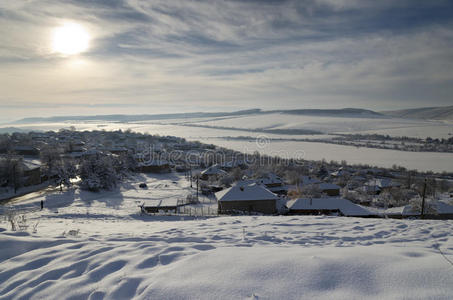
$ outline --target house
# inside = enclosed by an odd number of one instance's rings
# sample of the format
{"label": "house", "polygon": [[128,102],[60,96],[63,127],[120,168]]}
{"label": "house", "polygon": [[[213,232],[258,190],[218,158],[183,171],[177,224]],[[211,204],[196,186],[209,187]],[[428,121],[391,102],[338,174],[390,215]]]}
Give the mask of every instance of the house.
{"label": "house", "polygon": [[69,152],[82,152],[87,151],[86,144],[85,142],[78,140],[74,141],[69,143]]}
{"label": "house", "polygon": [[138,165],[137,169],[139,172],[146,173],[166,173],[171,172],[171,168],[168,162],[164,160],[151,160],[153,161],[146,162],[142,162],[138,163]]}
{"label": "house", "polygon": [[323,193],[327,194],[329,196],[339,196],[341,187],[335,184],[323,182],[319,180],[316,178],[309,176],[302,176],[301,179],[300,183],[301,187],[305,187],[312,186],[318,189]]}
{"label": "house", "polygon": [[220,214],[223,214],[239,212],[273,214],[277,212],[276,204],[279,197],[270,191],[265,187],[256,183],[251,183],[247,181],[241,181],[234,186],[219,192],[215,194],[218,201],[218,210]]}
{"label": "house", "polygon": [[404,205],[406,206],[395,207],[389,208],[384,211],[385,216],[391,218],[400,219],[407,218],[420,217],[420,212],[413,209],[411,205]]}
{"label": "house", "polygon": [[284,181],[280,177],[273,173],[270,173],[265,176],[256,180],[255,181],[259,184],[263,185],[272,192],[280,195],[282,194],[286,195],[288,191],[288,189],[285,185]]}
{"label": "house", "polygon": [[[437,214],[432,216],[433,219],[453,219],[453,206],[451,202],[451,201],[439,200],[436,205]],[[431,215],[427,216],[430,217],[430,216]]]}
{"label": "house", "polygon": [[221,169],[219,165],[217,164],[215,164],[206,169],[201,172],[200,177],[201,180],[207,180],[212,178],[217,179],[222,176],[227,175],[227,172]]}
{"label": "house", "polygon": [[342,167],[341,167],[336,171],[332,172],[330,175],[333,177],[337,177],[350,176],[350,172],[346,170]]}
{"label": "house", "polygon": [[365,186],[367,186],[367,192],[373,194],[381,194],[379,193],[385,190],[388,190],[394,187],[399,187],[402,185],[401,184],[397,182],[393,182],[390,178],[376,178],[378,179],[373,179],[365,183]]}
{"label": "house", "polygon": [[18,155],[29,156],[39,156],[40,152],[36,147],[28,146],[16,146],[14,147],[13,148],[13,152]]}
{"label": "house", "polygon": [[351,177],[347,183],[346,186],[349,190],[353,190],[358,188],[362,186],[368,180],[364,177],[359,175],[355,175]]}
{"label": "house", "polygon": [[305,186],[314,184],[318,184],[322,182],[321,181],[314,177],[310,176],[301,176],[300,179],[300,184],[301,186]]}
{"label": "house", "polygon": [[341,193],[340,192],[341,187],[335,184],[329,183],[324,183],[324,182],[317,185],[321,192],[326,194],[329,196],[337,196]]}
{"label": "house", "polygon": [[[434,219],[449,220],[453,219],[453,206],[450,202],[445,199],[442,199],[432,204],[432,210],[428,210],[426,206],[424,218],[427,219]],[[418,209],[414,209],[410,204],[405,206],[397,207],[390,208],[385,210],[385,215],[390,218],[402,219],[405,218],[421,218],[421,213]]]}
{"label": "house", "polygon": [[218,185],[209,185],[207,186],[201,187],[201,191],[203,195],[210,195],[220,191],[223,190],[223,187]]}
{"label": "house", "polygon": [[355,204],[348,200],[338,197],[325,197],[323,198],[302,198],[291,200],[287,202],[288,213],[294,215],[316,215],[323,214],[328,215],[332,214],[344,216],[357,217],[371,217],[377,215],[360,206]]}
{"label": "house", "polygon": [[40,163],[35,160],[34,161],[25,159],[20,163],[22,163],[23,177],[23,182],[25,186],[36,185],[41,183],[41,167]]}
{"label": "house", "polygon": [[178,172],[186,172],[190,170],[190,168],[184,164],[179,164],[175,165],[175,171]]}
{"label": "house", "polygon": [[124,147],[119,146],[117,147],[111,147],[107,149],[107,151],[113,154],[122,155],[122,154],[126,154],[128,153],[128,149]]}
{"label": "house", "polygon": [[230,170],[237,167],[243,168],[245,165],[244,161],[240,160],[232,160],[230,161],[224,162],[220,164],[220,167],[225,170]]}

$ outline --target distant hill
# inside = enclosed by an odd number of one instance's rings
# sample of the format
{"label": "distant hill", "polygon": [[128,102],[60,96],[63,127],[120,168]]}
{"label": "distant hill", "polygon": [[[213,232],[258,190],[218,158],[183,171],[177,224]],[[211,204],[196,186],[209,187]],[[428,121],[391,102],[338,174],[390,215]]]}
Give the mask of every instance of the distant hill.
{"label": "distant hill", "polygon": [[349,117],[362,117],[366,118],[371,117],[383,117],[383,115],[377,112],[370,110],[354,108],[345,108],[341,109],[302,109],[286,110],[268,111],[271,112],[277,112],[294,115],[304,115],[325,116]]}
{"label": "distant hill", "polygon": [[154,114],[132,115],[124,115],[120,114],[108,115],[76,116],[66,116],[44,117],[40,117],[26,118],[15,121],[14,124],[34,123],[51,122],[81,121],[100,121],[123,122],[145,121],[152,120],[162,120],[171,119],[192,118],[215,117],[229,116],[246,115],[256,113],[260,113],[261,109],[253,109],[249,110],[245,110],[233,112],[219,112],[209,113],[201,112],[185,113],[163,114]]}
{"label": "distant hill", "polygon": [[30,131],[25,129],[14,127],[2,127],[4,128],[0,128],[0,134],[8,133],[21,132],[26,132]]}
{"label": "distant hill", "polygon": [[445,120],[453,121],[453,106],[447,106],[445,107],[427,107],[411,109],[400,110],[390,111],[383,111],[379,113],[381,113],[388,116],[404,118],[419,119]]}
{"label": "distant hill", "polygon": [[342,109],[304,109],[282,110],[274,110],[264,111],[260,109],[243,110],[234,112],[218,112],[210,113],[202,112],[165,114],[133,115],[123,115],[119,114],[111,115],[75,116],[36,117],[30,118],[25,118],[11,123],[13,124],[22,124],[51,122],[82,121],[99,121],[122,122],[150,121],[157,120],[192,118],[200,118],[221,117],[236,116],[278,113],[296,115],[328,116],[365,118],[372,117],[386,117],[379,113],[369,110],[353,108],[346,108]]}

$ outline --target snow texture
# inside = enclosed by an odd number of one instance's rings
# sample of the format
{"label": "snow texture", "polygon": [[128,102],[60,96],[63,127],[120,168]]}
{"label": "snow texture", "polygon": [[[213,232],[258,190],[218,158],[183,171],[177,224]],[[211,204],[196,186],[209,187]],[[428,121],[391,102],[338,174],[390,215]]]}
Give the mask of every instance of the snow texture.
{"label": "snow texture", "polygon": [[[141,189],[128,181],[116,190],[98,193],[78,190],[30,195],[9,206],[17,211],[24,211],[29,229],[13,232],[6,218],[0,218],[0,299],[300,299],[451,299],[453,292],[452,264],[453,256],[453,221],[373,219],[317,216],[263,216],[205,217],[141,215],[138,205],[147,197],[163,198],[180,197],[190,190],[187,181],[175,175],[148,175],[136,182],[146,182],[149,189]],[[208,199],[201,199],[201,205],[217,206]],[[45,210],[38,210],[40,200],[45,200]]]}

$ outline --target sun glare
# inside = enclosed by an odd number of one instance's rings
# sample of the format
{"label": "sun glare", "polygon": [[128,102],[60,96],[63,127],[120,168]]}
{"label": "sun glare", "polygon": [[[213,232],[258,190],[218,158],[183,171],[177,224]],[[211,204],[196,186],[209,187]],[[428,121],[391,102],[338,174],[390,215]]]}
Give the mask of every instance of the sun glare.
{"label": "sun glare", "polygon": [[85,51],[88,49],[90,37],[88,33],[81,25],[74,23],[69,23],[55,29],[53,37],[53,51],[66,55],[72,55],[80,53]]}

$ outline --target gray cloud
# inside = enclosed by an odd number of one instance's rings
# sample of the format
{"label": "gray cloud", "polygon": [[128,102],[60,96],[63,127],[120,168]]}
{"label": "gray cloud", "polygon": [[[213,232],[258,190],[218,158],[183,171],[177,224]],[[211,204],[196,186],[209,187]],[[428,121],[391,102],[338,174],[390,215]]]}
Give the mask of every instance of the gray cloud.
{"label": "gray cloud", "polygon": [[[451,104],[453,76],[451,72],[453,61],[450,49],[453,45],[453,4],[449,1],[361,1],[351,0],[263,1],[153,1],[128,0],[102,1],[77,0],[55,1],[11,1],[0,2],[0,59],[2,92],[0,106],[9,104],[13,101],[71,105],[99,103],[93,109],[121,103],[131,103],[145,107],[150,104],[192,108],[187,102],[195,103],[193,111],[209,107],[229,106],[236,109],[254,107],[273,108],[285,104],[289,107],[343,107],[357,106],[381,109],[430,105]],[[53,53],[50,46],[52,29],[65,21],[78,22],[87,28],[92,36],[90,50],[77,57],[62,57]]]}

